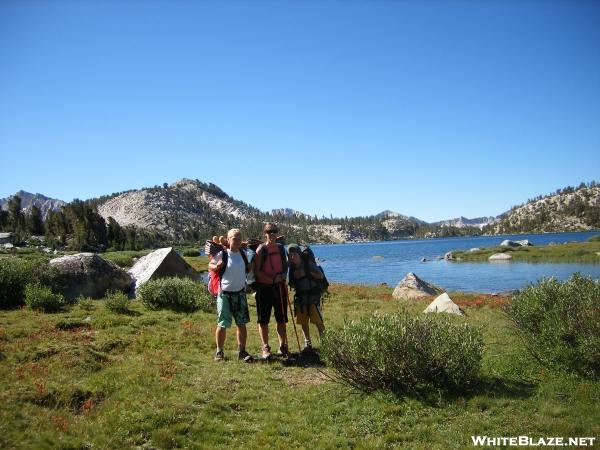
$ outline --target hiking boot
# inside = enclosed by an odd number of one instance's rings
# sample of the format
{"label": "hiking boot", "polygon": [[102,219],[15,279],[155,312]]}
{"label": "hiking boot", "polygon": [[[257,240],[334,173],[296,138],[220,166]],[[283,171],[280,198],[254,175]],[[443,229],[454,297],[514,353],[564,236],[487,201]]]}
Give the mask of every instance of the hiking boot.
{"label": "hiking boot", "polygon": [[286,344],[282,344],[284,345],[281,345],[279,351],[281,355],[285,358],[289,358],[291,357],[291,353],[290,353],[287,345]]}
{"label": "hiking boot", "polygon": [[305,354],[310,354],[314,353],[314,350],[311,343],[309,342],[310,343],[306,343],[304,348],[302,349],[302,353]]}
{"label": "hiking boot", "polygon": [[240,350],[238,354],[238,360],[243,361],[248,363],[252,363],[254,360],[253,356],[252,356],[245,350]]}
{"label": "hiking boot", "polygon": [[214,358],[215,361],[223,361],[224,359],[224,352],[221,350],[217,350],[219,351],[216,351]]}
{"label": "hiking boot", "polygon": [[271,350],[269,345],[263,345],[262,350],[262,358],[265,360],[270,360],[272,359],[272,355]]}

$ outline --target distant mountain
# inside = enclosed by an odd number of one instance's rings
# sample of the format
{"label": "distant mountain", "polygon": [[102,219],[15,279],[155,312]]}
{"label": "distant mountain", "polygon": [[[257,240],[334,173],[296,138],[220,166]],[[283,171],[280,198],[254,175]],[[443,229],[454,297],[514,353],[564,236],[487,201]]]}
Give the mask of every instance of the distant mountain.
{"label": "distant mountain", "polygon": [[307,214],[301,212],[290,208],[281,208],[277,209],[273,209],[271,210],[271,214],[275,216],[288,217],[301,217],[310,218],[311,216]]}
{"label": "distant mountain", "polygon": [[535,198],[522,205],[513,207],[510,211],[503,214],[498,222],[484,229],[491,234],[522,232],[552,232],[588,230],[600,228],[600,185],[594,182],[586,184],[582,183],[578,188],[570,187],[559,189],[551,194]]}
{"label": "distant mountain", "polygon": [[487,217],[482,217],[470,219],[461,216],[461,217],[453,219],[435,222],[430,225],[437,226],[462,228],[469,227],[476,227],[482,229],[484,226],[489,225],[496,223],[500,220],[500,216],[496,217],[491,216]]}
{"label": "distant mountain", "polygon": [[[514,208],[498,217],[460,218],[430,223],[386,209],[375,216],[320,219],[290,208],[282,208],[264,212],[230,196],[214,184],[188,179],[182,179],[174,183],[117,193],[86,201],[96,207],[100,215],[108,222],[111,217],[122,226],[131,225],[154,232],[174,241],[184,240],[190,242],[222,234],[229,228],[238,227],[242,229],[245,237],[262,237],[262,227],[266,221],[276,221],[288,242],[354,242],[397,239],[413,237],[433,237],[472,234],[474,226],[482,229],[482,233],[491,234],[525,232],[583,230],[600,227],[600,186],[594,183],[573,188],[560,189],[553,194],[531,200],[525,204]],[[49,198],[41,194],[35,194],[19,191],[23,207],[28,208],[34,203],[40,208],[45,216],[50,209],[57,209],[66,204],[62,201]],[[0,204],[5,210],[8,199],[1,199]]]}
{"label": "distant mountain", "polygon": [[[58,210],[67,203],[58,199],[50,198],[38,193],[34,194],[21,190],[14,194],[21,198],[21,204],[22,208],[26,213],[30,211],[32,205],[36,205],[41,210],[42,216],[45,219],[50,210]],[[0,199],[0,205],[3,210],[7,210],[8,202],[11,197]]]}

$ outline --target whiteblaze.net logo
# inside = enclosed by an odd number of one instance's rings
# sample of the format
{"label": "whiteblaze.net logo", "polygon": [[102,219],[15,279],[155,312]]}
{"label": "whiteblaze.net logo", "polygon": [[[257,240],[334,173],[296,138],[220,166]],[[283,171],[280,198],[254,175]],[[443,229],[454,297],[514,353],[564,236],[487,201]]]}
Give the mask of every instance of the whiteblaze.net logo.
{"label": "whiteblaze.net logo", "polygon": [[587,447],[592,447],[597,437],[571,437],[567,438],[561,437],[548,437],[534,438],[527,436],[499,437],[479,436],[471,436],[471,439],[474,446],[490,446],[494,447],[499,446],[530,446],[534,447],[543,446],[549,446],[558,447],[562,446],[566,447],[570,446]]}

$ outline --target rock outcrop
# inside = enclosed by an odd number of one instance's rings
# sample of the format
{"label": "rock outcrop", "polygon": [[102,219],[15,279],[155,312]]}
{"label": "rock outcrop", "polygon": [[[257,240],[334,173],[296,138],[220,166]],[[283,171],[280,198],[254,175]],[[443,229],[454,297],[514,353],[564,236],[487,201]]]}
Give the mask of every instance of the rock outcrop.
{"label": "rock outcrop", "polygon": [[522,247],[531,246],[533,245],[528,241],[530,240],[521,240],[517,241],[509,240],[505,240],[501,242],[500,246],[503,247],[519,247],[524,246]]}
{"label": "rock outcrop", "polygon": [[409,272],[404,279],[399,282],[392,294],[394,298],[403,300],[412,299],[416,299],[442,293],[443,289],[430,283],[426,282],[418,277],[415,273]]}
{"label": "rock outcrop", "polygon": [[464,311],[460,307],[454,303],[447,293],[443,293],[434,300],[423,312],[426,313],[438,313],[442,312],[459,315],[464,315]]}
{"label": "rock outcrop", "polygon": [[174,251],[172,247],[155,250],[155,251],[139,259],[129,271],[134,280],[136,289],[142,284],[152,279],[171,277],[185,277],[197,280],[199,275],[181,256]]}
{"label": "rock outcrop", "polygon": [[497,253],[492,255],[487,259],[490,261],[507,261],[512,259],[512,257],[510,254],[502,253]]}
{"label": "rock outcrop", "polygon": [[112,261],[107,261],[93,253],[80,253],[78,254],[65,256],[53,259],[48,263],[59,272],[59,281],[63,295],[68,300],[72,300],[81,295],[86,297],[97,298],[103,298],[108,290],[117,290],[129,293],[133,280],[131,276]]}

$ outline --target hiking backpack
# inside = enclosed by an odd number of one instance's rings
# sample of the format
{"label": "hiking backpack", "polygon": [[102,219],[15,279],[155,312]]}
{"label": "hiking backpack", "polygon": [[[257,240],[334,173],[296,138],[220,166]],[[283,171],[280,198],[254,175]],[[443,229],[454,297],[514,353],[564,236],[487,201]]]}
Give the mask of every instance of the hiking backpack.
{"label": "hiking backpack", "polygon": [[[228,261],[228,254],[227,249],[222,249],[222,255],[223,265],[218,271],[214,270],[209,271],[207,287],[209,292],[213,297],[217,297],[219,293],[221,286],[221,280],[226,270]],[[245,265],[245,270],[247,274],[248,271],[248,262],[247,257],[244,251],[241,248],[239,251],[241,255]]]}
{"label": "hiking backpack", "polygon": [[[323,268],[317,264],[315,256],[311,248],[306,246],[302,249],[301,256],[304,267],[304,271],[307,277],[315,282],[318,288],[319,294],[323,294],[328,290],[329,284],[324,272]],[[322,274],[324,278],[320,279],[317,279],[312,276],[309,268],[312,262]],[[290,271],[290,284],[293,288],[292,278]]]}

